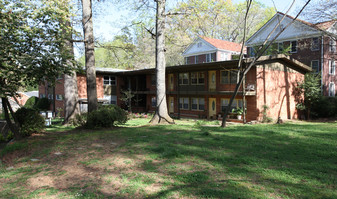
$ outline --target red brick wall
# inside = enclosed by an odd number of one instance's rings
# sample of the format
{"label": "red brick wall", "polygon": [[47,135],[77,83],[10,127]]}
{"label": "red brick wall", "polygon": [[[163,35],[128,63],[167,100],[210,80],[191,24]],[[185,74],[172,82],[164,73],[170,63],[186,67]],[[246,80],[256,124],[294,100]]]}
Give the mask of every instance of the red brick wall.
{"label": "red brick wall", "polygon": [[266,64],[257,68],[257,78],[256,111],[252,115],[258,115],[258,119],[262,121],[263,111],[263,105],[267,105],[269,108],[267,115],[272,118],[276,121],[280,117],[283,119],[294,119],[298,118],[296,107],[295,90],[296,82],[304,80],[304,75],[300,73],[294,72],[287,67],[288,72],[284,72],[281,64],[275,64],[282,69],[281,70],[269,69],[270,64]]}
{"label": "red brick wall", "polygon": [[[79,98],[87,98],[87,87],[86,76],[84,75],[78,75],[77,77],[78,95]],[[96,84],[97,94],[97,98],[103,98],[104,96],[103,79],[103,75],[96,75]]]}

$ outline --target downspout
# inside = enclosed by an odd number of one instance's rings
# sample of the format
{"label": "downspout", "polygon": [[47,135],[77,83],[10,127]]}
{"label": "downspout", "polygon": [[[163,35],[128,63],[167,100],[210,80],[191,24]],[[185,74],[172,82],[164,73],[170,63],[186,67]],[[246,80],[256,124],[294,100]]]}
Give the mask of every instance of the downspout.
{"label": "downspout", "polygon": [[321,94],[324,95],[323,86],[323,77],[324,79],[323,73],[324,75],[323,71],[324,57],[324,37],[322,34],[321,39],[321,68],[320,66],[321,72]]}

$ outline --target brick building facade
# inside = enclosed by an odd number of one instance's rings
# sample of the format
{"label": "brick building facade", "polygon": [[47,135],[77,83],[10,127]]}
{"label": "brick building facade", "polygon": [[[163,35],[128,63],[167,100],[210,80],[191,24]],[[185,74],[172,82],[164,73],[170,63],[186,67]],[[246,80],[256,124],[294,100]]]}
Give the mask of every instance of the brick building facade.
{"label": "brick building facade", "polygon": [[[203,118],[218,119],[222,117],[223,111],[227,106],[230,98],[235,88],[237,69],[237,60],[226,61],[166,67],[166,78],[168,111],[172,116],[177,117]],[[246,79],[246,84],[240,90],[234,102],[232,109],[242,108],[245,103],[247,117],[247,121],[257,120],[261,120],[263,110],[262,106],[267,105],[269,109],[267,114],[274,119],[280,117],[284,119],[291,119],[298,118],[298,114],[295,107],[296,103],[295,86],[298,81],[302,81],[306,72],[311,71],[309,67],[295,60],[291,60],[287,56],[279,55],[274,57],[263,57],[248,73]],[[109,103],[116,104],[126,109],[126,103],[121,100],[122,91],[130,89],[135,96],[132,101],[132,110],[135,112],[154,112],[156,103],[155,69],[149,69],[126,71],[103,70],[97,69],[97,92],[98,98],[101,103]],[[86,98],[86,83],[84,75],[78,75],[78,91],[82,110],[85,110]],[[62,83],[56,85],[55,90],[55,94],[64,95],[62,92]],[[48,89],[44,86],[40,86],[40,95],[48,96]],[[64,104],[60,103],[56,103],[56,108],[63,108]],[[251,60],[246,58],[245,62],[248,64]],[[233,119],[237,121],[243,120]]]}
{"label": "brick building facade", "polygon": [[[336,95],[335,88],[335,84],[337,84],[336,71],[337,50],[336,52],[337,25],[336,21],[331,21],[315,24],[310,23],[302,20],[296,19],[293,24],[288,27],[275,41],[275,43],[272,47],[276,49],[276,53],[288,48],[290,57],[299,61],[311,67],[314,72],[321,75],[322,95],[334,97]],[[279,12],[263,26],[263,27],[249,38],[247,42],[247,49],[249,57],[255,56],[256,50],[264,41],[273,28],[277,25],[284,15],[285,14]],[[286,27],[293,19],[293,17],[287,15],[280,25],[281,28]],[[280,29],[279,27],[276,32],[268,39],[271,40],[275,36]]]}

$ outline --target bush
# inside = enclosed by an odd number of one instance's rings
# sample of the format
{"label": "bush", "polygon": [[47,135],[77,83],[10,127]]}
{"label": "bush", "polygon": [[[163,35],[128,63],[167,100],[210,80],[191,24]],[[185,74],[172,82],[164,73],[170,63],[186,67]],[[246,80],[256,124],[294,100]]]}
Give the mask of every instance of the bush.
{"label": "bush", "polygon": [[40,98],[37,102],[35,107],[33,107],[39,110],[45,111],[49,109],[50,103],[50,101],[46,98]]}
{"label": "bush", "polygon": [[320,96],[320,97],[317,102],[312,105],[311,117],[314,118],[324,118],[333,117],[337,115],[337,99],[335,98],[323,96]]}
{"label": "bush", "polygon": [[24,107],[29,108],[36,108],[37,103],[39,99],[38,97],[32,96],[34,97],[30,97],[26,102],[24,106]]}
{"label": "bush", "polygon": [[23,136],[29,136],[33,133],[39,133],[44,129],[44,125],[45,123],[44,118],[40,115],[39,114],[37,110],[30,108],[28,108],[22,107],[15,112],[15,115],[19,123],[20,127],[20,134]]}
{"label": "bush", "polygon": [[104,105],[97,108],[99,109],[88,114],[86,127],[89,128],[94,128],[111,127],[115,125],[116,124],[124,124],[127,120],[127,112],[115,105]]}
{"label": "bush", "polygon": [[79,114],[76,114],[74,120],[73,118],[70,122],[71,125],[76,126],[85,126],[87,122],[87,113],[83,113]]}

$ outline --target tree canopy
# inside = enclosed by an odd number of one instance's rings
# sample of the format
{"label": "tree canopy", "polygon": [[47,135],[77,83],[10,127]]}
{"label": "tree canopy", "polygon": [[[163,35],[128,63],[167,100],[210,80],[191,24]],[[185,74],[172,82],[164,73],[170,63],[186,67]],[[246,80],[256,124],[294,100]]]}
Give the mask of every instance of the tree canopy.
{"label": "tree canopy", "polygon": [[27,0],[18,0],[14,1],[4,0],[0,2],[0,67],[1,71],[0,76],[0,97],[13,96],[19,88],[28,85],[35,85],[43,80],[47,80],[53,82],[58,75],[69,72],[72,68],[65,64],[69,54],[64,47],[64,42],[67,35],[66,32],[70,30],[66,23],[70,16],[67,1],[63,0],[54,1],[48,0],[31,1]]}

